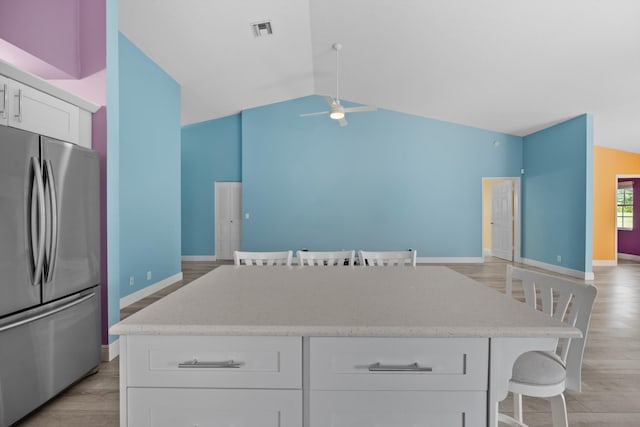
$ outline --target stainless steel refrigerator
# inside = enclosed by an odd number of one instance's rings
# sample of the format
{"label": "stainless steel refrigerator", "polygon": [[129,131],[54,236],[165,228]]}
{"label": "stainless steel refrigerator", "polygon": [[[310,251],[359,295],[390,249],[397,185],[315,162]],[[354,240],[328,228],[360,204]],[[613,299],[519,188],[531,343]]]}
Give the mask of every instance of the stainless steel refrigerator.
{"label": "stainless steel refrigerator", "polygon": [[99,157],[96,152],[65,142],[0,125],[0,427],[11,425],[98,366],[100,359],[100,262]]}

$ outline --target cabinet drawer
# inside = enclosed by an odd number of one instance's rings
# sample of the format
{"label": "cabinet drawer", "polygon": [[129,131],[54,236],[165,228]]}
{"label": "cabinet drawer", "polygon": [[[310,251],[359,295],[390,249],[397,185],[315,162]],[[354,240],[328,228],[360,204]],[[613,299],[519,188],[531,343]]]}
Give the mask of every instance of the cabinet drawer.
{"label": "cabinet drawer", "polygon": [[128,412],[127,427],[149,426],[158,427],[193,426],[204,427],[237,427],[241,426],[262,427],[300,427],[302,423],[302,392],[298,390],[224,390],[202,389],[161,389],[129,388],[127,398]]}
{"label": "cabinet drawer", "polygon": [[129,386],[162,387],[256,388],[279,388],[300,389],[302,381],[302,339],[298,337],[219,337],[197,336],[128,336],[126,341],[127,367],[127,381]]}
{"label": "cabinet drawer", "polygon": [[487,390],[488,372],[488,340],[480,338],[329,338],[319,337],[310,339],[310,389],[315,390]]}
{"label": "cabinet drawer", "polygon": [[311,391],[310,404],[310,427],[369,427],[374,426],[419,427],[485,427],[487,422],[486,415],[486,392],[441,392],[419,391],[406,392],[396,391]]}

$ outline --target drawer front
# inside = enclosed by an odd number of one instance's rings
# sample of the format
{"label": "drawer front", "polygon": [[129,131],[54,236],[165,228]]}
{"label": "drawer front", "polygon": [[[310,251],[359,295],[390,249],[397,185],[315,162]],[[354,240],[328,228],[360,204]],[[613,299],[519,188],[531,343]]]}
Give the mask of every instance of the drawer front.
{"label": "drawer front", "polygon": [[488,372],[488,340],[472,338],[329,338],[319,337],[310,339],[310,389],[315,390],[487,390]]}
{"label": "drawer front", "polygon": [[127,398],[128,412],[127,427],[151,426],[160,427],[192,426],[205,427],[300,427],[302,423],[302,392],[298,390],[224,390],[202,389],[163,389],[129,388]]}
{"label": "drawer front", "polygon": [[300,389],[302,382],[302,337],[218,337],[196,336],[128,336],[127,341],[127,380],[129,386],[164,387],[254,388],[277,388]]}
{"label": "drawer front", "polygon": [[418,391],[407,392],[395,391],[311,391],[310,404],[309,427],[369,427],[374,426],[419,427],[485,427],[487,423],[486,412],[486,392],[440,392]]}

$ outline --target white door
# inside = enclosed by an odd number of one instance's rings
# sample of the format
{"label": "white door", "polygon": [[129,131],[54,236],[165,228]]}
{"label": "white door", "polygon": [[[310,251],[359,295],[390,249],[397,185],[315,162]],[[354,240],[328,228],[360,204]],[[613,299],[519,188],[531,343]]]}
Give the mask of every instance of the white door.
{"label": "white door", "polygon": [[217,259],[233,259],[233,254],[235,250],[240,250],[241,244],[241,182],[215,182],[215,218],[216,244],[215,253]]}
{"label": "white door", "polygon": [[504,181],[491,185],[491,235],[492,255],[506,260],[513,261],[513,211],[514,207],[513,200],[513,185],[512,181]]}

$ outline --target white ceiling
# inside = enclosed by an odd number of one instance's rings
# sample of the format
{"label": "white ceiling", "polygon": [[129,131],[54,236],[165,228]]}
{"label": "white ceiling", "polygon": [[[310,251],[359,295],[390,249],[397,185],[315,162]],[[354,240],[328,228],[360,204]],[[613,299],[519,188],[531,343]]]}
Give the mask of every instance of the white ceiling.
{"label": "white ceiling", "polygon": [[[345,100],[521,136],[586,112],[594,113],[595,144],[640,153],[640,0],[228,0],[119,0],[120,30],[182,86],[182,124],[188,124],[230,115],[245,109],[313,94],[335,95],[335,53],[330,46],[336,41],[344,45],[340,58],[340,97]],[[273,36],[255,38],[249,24],[266,20],[272,21]]]}

